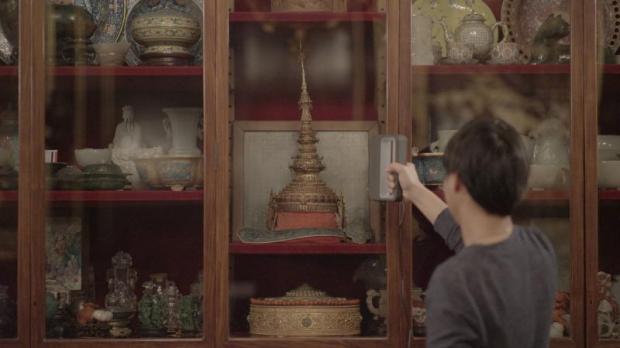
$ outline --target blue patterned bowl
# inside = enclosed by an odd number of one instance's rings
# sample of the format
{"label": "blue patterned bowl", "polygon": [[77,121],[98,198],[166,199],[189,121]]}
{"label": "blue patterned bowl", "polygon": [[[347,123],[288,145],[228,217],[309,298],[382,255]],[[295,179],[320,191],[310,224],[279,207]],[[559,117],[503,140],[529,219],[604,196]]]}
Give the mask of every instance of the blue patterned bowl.
{"label": "blue patterned bowl", "polygon": [[203,160],[201,156],[196,157],[178,156],[167,156],[158,158],[138,159],[134,160],[138,172],[142,181],[146,183],[150,188],[156,189],[169,188],[175,191],[181,191],[187,188],[193,188],[202,187],[203,183]]}
{"label": "blue patterned bowl", "polygon": [[426,185],[441,185],[446,175],[445,169],[443,165],[443,153],[424,153],[413,156],[413,162],[415,166],[419,177],[422,183]]}

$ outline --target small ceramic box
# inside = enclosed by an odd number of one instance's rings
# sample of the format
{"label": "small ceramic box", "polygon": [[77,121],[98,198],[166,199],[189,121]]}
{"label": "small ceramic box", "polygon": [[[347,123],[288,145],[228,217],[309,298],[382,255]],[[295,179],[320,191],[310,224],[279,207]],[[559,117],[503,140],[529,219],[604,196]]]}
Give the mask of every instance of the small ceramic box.
{"label": "small ceramic box", "polygon": [[423,184],[428,185],[439,185],[443,183],[446,173],[443,163],[443,153],[421,153],[423,154],[418,154],[413,157],[413,162],[418,173],[419,177]]}

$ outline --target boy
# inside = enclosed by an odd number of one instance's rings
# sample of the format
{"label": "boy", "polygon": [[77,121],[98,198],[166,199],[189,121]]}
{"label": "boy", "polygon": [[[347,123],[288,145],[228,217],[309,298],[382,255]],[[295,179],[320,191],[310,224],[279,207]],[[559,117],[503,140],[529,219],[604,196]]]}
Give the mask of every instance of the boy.
{"label": "boy", "polygon": [[[456,255],[437,267],[430,281],[426,294],[427,318],[427,348],[487,347],[498,348],[535,348],[548,346],[552,311],[556,286],[556,263],[553,249],[547,238],[539,230],[513,225],[510,215],[526,189],[529,167],[523,143],[515,129],[503,121],[496,119],[476,119],[466,124],[450,141],[443,156],[447,175],[442,185],[447,205],[421,183],[413,165],[393,163],[386,169],[389,173],[397,174],[404,198],[412,202],[432,224]],[[396,185],[394,174],[388,180],[389,188],[394,189]]]}

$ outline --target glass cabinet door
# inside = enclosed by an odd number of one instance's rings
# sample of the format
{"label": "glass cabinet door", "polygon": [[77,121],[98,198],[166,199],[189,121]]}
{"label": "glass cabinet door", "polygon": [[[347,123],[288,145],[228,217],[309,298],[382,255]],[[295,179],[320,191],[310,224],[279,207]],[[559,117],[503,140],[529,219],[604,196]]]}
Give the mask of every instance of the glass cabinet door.
{"label": "glass cabinet door", "polygon": [[[22,172],[19,165],[20,149],[18,106],[19,102],[18,93],[19,88],[18,79],[18,60],[19,3],[17,0],[0,2],[0,91],[0,157],[0,346],[10,345],[12,341],[16,347],[26,338],[16,342],[19,316],[17,310],[18,296],[28,291],[21,287],[23,283],[18,286],[19,269],[22,265],[18,258],[18,178]],[[27,334],[20,331],[20,336]]]}
{"label": "glass cabinet door", "polygon": [[[322,340],[360,337],[380,339],[399,333],[388,326],[389,309],[386,260],[390,258],[390,245],[386,246],[386,232],[395,228],[386,221],[386,205],[368,199],[369,138],[386,131],[386,124],[395,124],[398,114],[387,114],[387,46],[392,34],[388,28],[389,9],[374,1],[238,1],[231,1],[228,15],[227,30],[229,76],[221,75],[229,80],[228,120],[230,136],[223,136],[230,153],[230,189],[223,188],[230,199],[230,221],[224,232],[229,254],[228,269],[222,268],[229,297],[222,299],[228,320],[224,340],[255,339],[267,345],[303,337],[314,340],[319,348]],[[356,340],[357,347],[374,340]]]}
{"label": "glass cabinet door", "polygon": [[585,108],[588,118],[585,123],[586,141],[586,156],[591,159],[586,164],[586,209],[588,213],[586,223],[587,294],[588,344],[593,347],[604,346],[614,347],[620,345],[620,260],[617,249],[620,244],[617,229],[620,212],[620,135],[620,122],[617,111],[618,99],[616,91],[620,82],[620,68],[618,56],[618,49],[620,42],[620,4],[616,1],[599,1],[595,4],[587,4],[586,11],[589,26],[598,29],[585,33],[587,45],[585,51],[589,57],[586,61],[586,89],[591,91],[592,96]]}
{"label": "glass cabinet door", "polygon": [[79,339],[103,342],[115,340],[157,340],[148,346],[203,337],[203,168],[203,22],[202,1],[159,0],[155,1],[96,1],[50,1],[45,8],[45,115],[44,119],[45,175],[45,224],[36,238],[42,238],[38,266],[44,287],[38,293],[44,304],[36,315],[45,323],[44,338],[51,342]]}
{"label": "glass cabinet door", "polygon": [[[529,175],[527,193],[512,215],[515,224],[540,229],[552,243],[557,257],[558,285],[550,335],[555,344],[579,345],[582,335],[582,307],[581,258],[582,208],[580,122],[574,106],[578,99],[571,99],[574,65],[580,63],[573,31],[580,27],[571,17],[571,13],[581,15],[581,8],[571,9],[575,1],[534,1],[440,0],[434,1],[414,0],[411,6],[411,107],[413,118],[413,158],[422,181],[439,196],[443,197],[442,185],[445,175],[441,161],[450,138],[468,121],[480,117],[496,117],[512,125],[520,134],[528,153]],[[414,209],[413,275],[412,335],[421,348],[425,335],[424,294],[436,266],[455,254],[418,210]]]}

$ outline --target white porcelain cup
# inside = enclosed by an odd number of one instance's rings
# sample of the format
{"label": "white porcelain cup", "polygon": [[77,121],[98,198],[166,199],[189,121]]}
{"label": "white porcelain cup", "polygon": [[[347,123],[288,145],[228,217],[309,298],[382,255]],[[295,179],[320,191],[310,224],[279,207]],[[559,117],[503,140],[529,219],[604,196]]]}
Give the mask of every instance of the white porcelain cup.
{"label": "white porcelain cup", "polygon": [[519,55],[519,44],[512,42],[500,42],[492,49],[491,54],[491,62],[494,64],[516,64],[520,62]]}
{"label": "white porcelain cup", "polygon": [[462,64],[470,62],[473,58],[474,50],[472,45],[467,44],[460,42],[451,43],[448,52],[448,58],[454,63],[458,64]]}

